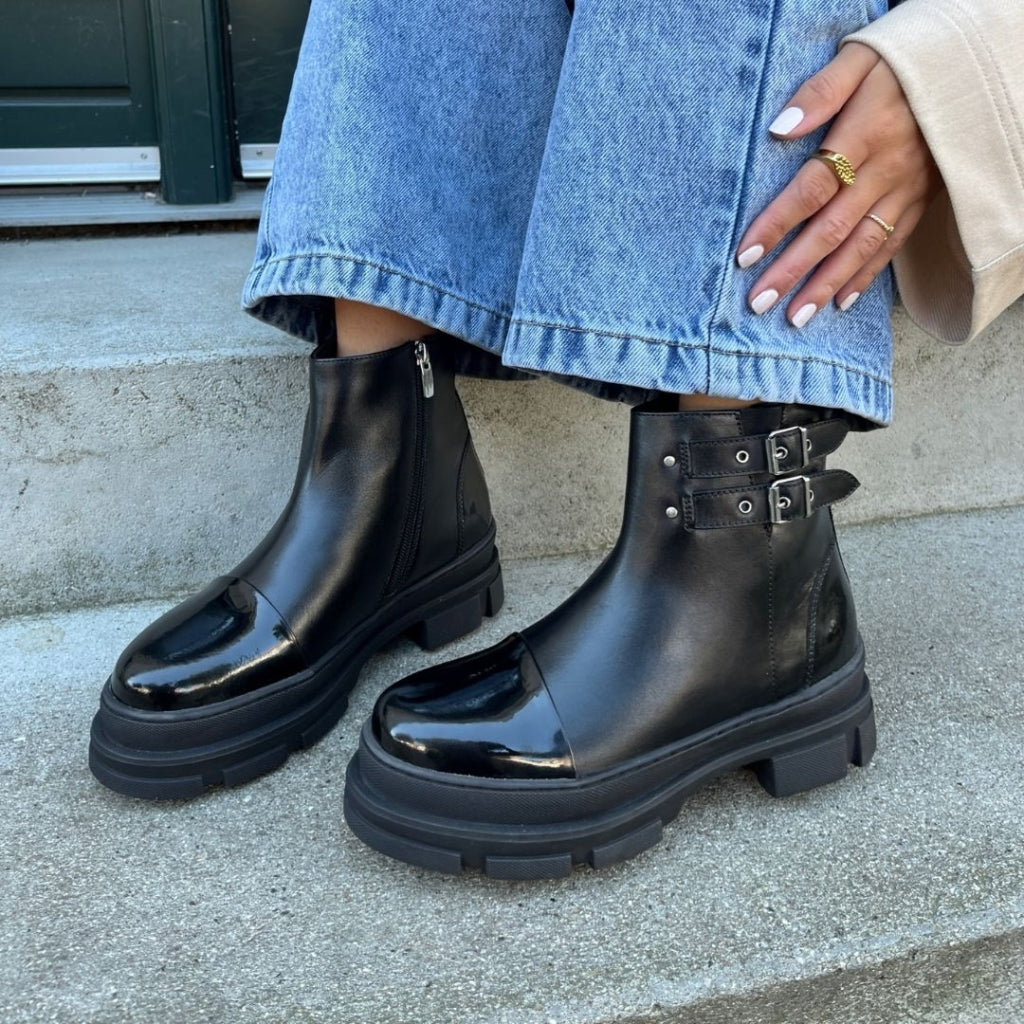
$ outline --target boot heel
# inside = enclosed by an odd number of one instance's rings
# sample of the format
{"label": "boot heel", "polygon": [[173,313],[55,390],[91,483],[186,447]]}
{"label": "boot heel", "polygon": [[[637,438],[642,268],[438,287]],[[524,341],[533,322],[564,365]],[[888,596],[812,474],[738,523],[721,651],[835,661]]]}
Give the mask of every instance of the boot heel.
{"label": "boot heel", "polygon": [[456,603],[434,613],[407,631],[412,640],[425,650],[433,650],[457,639],[475,630],[482,624],[483,617],[496,615],[503,603],[503,585],[500,567],[497,575],[485,589],[461,599]]}
{"label": "boot heel", "polygon": [[840,780],[846,775],[849,763],[864,767],[870,760],[875,748],[875,727],[873,710],[869,710],[860,723],[845,731],[817,741],[809,745],[778,754],[750,765],[764,789],[771,795],[779,798],[789,796]]}

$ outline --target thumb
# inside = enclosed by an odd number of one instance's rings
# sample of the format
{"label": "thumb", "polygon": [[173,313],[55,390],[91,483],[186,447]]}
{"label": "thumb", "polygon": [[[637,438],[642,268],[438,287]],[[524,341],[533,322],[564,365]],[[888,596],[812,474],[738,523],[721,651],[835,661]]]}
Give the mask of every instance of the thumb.
{"label": "thumb", "polygon": [[799,138],[818,128],[837,114],[881,58],[874,50],[862,44],[850,42],[842,47],[836,57],[817,73],[804,82],[781,112],[769,126],[768,131],[780,138]]}

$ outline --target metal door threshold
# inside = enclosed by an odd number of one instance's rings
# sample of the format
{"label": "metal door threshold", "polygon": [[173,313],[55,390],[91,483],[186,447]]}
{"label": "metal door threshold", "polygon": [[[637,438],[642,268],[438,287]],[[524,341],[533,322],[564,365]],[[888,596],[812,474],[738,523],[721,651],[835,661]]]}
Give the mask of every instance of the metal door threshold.
{"label": "metal door threshold", "polygon": [[163,202],[158,192],[146,190],[72,190],[30,191],[23,189],[0,190],[0,228],[33,228],[74,226],[187,222],[257,220],[260,214],[265,187],[259,184],[237,184],[233,199],[225,203],[196,205],[173,205]]}

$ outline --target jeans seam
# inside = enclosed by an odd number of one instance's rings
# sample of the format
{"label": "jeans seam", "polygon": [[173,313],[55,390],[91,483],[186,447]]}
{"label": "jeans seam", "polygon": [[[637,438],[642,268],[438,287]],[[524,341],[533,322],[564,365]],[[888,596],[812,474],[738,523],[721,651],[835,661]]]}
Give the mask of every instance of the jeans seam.
{"label": "jeans seam", "polygon": [[703,342],[689,342],[632,333],[612,331],[592,327],[561,324],[542,320],[531,319],[513,318],[512,324],[518,326],[530,326],[581,334],[592,334],[621,340],[636,341],[668,347],[677,347],[703,350],[708,346]]}
{"label": "jeans seam", "polygon": [[708,350],[720,355],[739,356],[759,359],[780,360],[801,363],[815,363],[833,367],[866,379],[872,380],[889,387],[892,382],[891,378],[871,373],[861,368],[849,365],[837,360],[832,360],[812,355],[794,355],[755,351],[741,351],[710,345]]}
{"label": "jeans seam", "polygon": [[[271,236],[271,219],[272,197],[274,186],[274,179],[272,174],[267,185],[261,219],[262,220],[261,233],[261,237],[268,240]],[[269,251],[269,243],[267,247]]]}
{"label": "jeans seam", "polygon": [[[756,101],[754,105],[741,186],[737,190],[730,239],[735,242],[740,212],[743,207],[743,198],[747,191],[751,169],[751,151],[754,146],[754,128],[759,122],[764,100],[768,75],[769,55],[772,51],[772,40],[775,33],[778,11],[778,0],[772,4],[771,20],[763,53]],[[710,394],[711,386],[711,353],[716,351],[713,342],[713,334],[723,302],[727,283],[730,278],[729,269],[729,261],[731,257],[727,255],[723,262],[717,295],[707,329],[708,360],[705,391]]]}
{"label": "jeans seam", "polygon": [[704,342],[688,342],[622,332],[615,332],[589,327],[579,327],[538,320],[513,319],[511,324],[519,326],[533,326],[575,333],[594,334],[624,340],[638,341],[649,344],[708,351],[715,354],[773,360],[783,360],[801,363],[813,363],[830,366],[887,385],[891,384],[891,380],[836,360],[831,360],[813,355],[793,355],[778,353],[730,349]]}

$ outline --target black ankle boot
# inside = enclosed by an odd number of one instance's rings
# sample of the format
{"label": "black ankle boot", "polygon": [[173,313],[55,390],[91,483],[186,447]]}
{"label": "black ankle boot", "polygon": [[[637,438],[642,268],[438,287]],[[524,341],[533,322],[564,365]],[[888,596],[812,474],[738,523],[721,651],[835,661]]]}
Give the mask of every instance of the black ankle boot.
{"label": "black ankle boot", "polygon": [[434,648],[472,630],[501,606],[501,578],[487,489],[450,371],[430,362],[431,337],[381,354],[326,359],[318,349],[310,362],[310,400],[296,481],[288,506],[262,543],[235,569],[162,617],[129,644],[104,688],[90,743],[90,768],[110,789],[140,797],[189,797],[213,783],[237,784],[276,768],[293,749],[313,743],[339,719],[364,661],[391,639],[406,631],[423,647]]}
{"label": "black ankle boot", "polygon": [[701,413],[633,411],[624,527],[613,550],[584,586],[545,619],[487,651],[416,674],[383,693],[348,770],[344,811],[353,831],[376,850],[422,866],[453,872],[470,865],[499,877],[526,878],[565,874],[582,861],[598,867],[622,860],[655,843],[686,795],[707,781],[734,768],[752,766],[767,791],[778,797],[839,779],[850,762],[863,766],[874,752],[873,711],[851,594],[828,506],[852,493],[858,482],[847,472],[825,470],[825,456],[839,447],[850,426],[842,415],[800,406],[762,405],[738,411]]}

